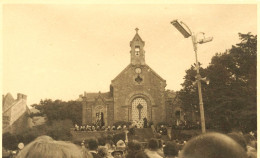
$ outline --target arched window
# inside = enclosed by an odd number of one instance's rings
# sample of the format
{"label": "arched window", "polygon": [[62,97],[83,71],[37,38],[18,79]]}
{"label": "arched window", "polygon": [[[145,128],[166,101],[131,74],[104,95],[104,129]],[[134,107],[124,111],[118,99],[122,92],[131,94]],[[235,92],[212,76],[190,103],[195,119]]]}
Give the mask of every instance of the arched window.
{"label": "arched window", "polygon": [[140,52],[140,46],[135,46],[135,55],[138,56],[139,56]]}

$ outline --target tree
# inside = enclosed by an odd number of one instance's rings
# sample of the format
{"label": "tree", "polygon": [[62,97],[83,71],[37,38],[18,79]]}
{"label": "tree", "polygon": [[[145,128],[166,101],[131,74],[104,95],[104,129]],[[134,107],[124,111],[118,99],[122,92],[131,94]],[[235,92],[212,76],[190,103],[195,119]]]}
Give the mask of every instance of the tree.
{"label": "tree", "polygon": [[62,140],[66,141],[71,140],[71,137],[70,128],[74,127],[73,126],[72,121],[70,120],[59,120],[57,121],[53,121],[51,125],[47,126],[44,127],[46,127],[45,132],[46,130],[46,135],[50,136],[51,137],[56,140]]}
{"label": "tree", "polygon": [[12,133],[6,132],[8,133],[4,133],[2,137],[3,137],[2,140],[3,138],[2,142],[3,140],[2,144],[3,142],[3,147],[5,147],[7,149],[15,150],[17,149],[18,141],[16,136],[11,134]]}
{"label": "tree", "polygon": [[[179,91],[177,93],[177,97],[184,110],[187,113],[189,113],[188,117],[189,116],[190,116],[198,111],[199,111],[199,102],[198,93],[198,89],[197,85],[195,81],[196,81],[195,77],[197,73],[195,67],[195,65],[191,65],[191,68],[187,70],[186,69],[186,74],[184,77],[184,83],[181,84],[183,88]],[[200,72],[201,76],[206,76],[205,73],[205,68],[204,70],[201,66],[200,68]],[[194,121],[195,118],[187,117],[188,121]],[[204,84],[206,83],[202,83],[202,91],[204,91]],[[200,62],[199,64],[201,65]]]}
{"label": "tree", "polygon": [[[204,85],[202,87],[203,98],[204,104],[206,121],[215,127],[225,132],[229,132],[232,128],[237,128],[246,132],[252,130],[256,130],[256,63],[257,65],[256,55],[257,36],[251,35],[250,33],[244,34],[239,33],[239,37],[241,41],[230,49],[223,53],[218,53],[213,57],[209,66],[205,69],[201,69],[201,75],[209,77],[210,83],[208,86]],[[194,80],[195,72],[194,67],[192,67],[188,71],[187,69],[184,83],[182,85],[183,87],[178,94],[184,107],[191,108],[193,104],[198,105],[197,87],[192,86],[192,81]]]}
{"label": "tree", "polygon": [[82,120],[82,107],[81,102],[75,101],[69,101],[67,102],[59,100],[52,101],[51,99],[40,100],[40,104],[34,104],[33,106],[37,109],[39,110],[41,115],[46,115],[47,119],[48,117],[48,122],[50,125],[53,121],[57,120],[61,120],[70,119],[73,123],[74,124],[81,124]]}

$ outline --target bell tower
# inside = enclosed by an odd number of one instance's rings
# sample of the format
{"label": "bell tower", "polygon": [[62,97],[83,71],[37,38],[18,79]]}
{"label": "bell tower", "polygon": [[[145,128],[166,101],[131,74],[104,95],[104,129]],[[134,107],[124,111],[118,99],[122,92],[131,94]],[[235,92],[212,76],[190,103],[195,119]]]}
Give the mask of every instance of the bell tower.
{"label": "bell tower", "polygon": [[143,48],[145,44],[145,43],[141,38],[138,33],[139,28],[136,28],[136,33],[134,37],[130,43],[131,51],[130,50],[131,58],[131,64],[134,65],[145,65],[145,52]]}

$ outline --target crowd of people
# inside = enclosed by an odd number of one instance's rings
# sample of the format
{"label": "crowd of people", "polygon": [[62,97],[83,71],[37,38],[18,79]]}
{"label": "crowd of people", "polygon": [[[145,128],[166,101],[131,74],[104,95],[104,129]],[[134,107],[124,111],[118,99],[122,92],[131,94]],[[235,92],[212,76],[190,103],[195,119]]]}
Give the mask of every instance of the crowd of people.
{"label": "crowd of people", "polygon": [[138,142],[138,140],[132,140],[128,142],[121,140],[118,141],[114,144],[112,140],[102,138],[96,139],[87,139],[82,141],[81,146],[65,141],[57,141],[48,136],[41,136],[37,138],[32,142],[28,144],[18,153],[17,158],[256,158],[257,148],[256,138],[252,133],[244,135],[241,133],[231,133],[227,134],[215,133],[205,133],[207,134],[202,134],[182,143],[174,140],[166,142],[159,139],[151,138],[147,143]]}
{"label": "crowd of people", "polygon": [[125,125],[111,126],[105,126],[93,125],[89,125],[83,126],[85,125],[80,126],[76,124],[75,123],[75,127],[74,130],[77,131],[110,131],[121,130],[128,129],[130,128]]}

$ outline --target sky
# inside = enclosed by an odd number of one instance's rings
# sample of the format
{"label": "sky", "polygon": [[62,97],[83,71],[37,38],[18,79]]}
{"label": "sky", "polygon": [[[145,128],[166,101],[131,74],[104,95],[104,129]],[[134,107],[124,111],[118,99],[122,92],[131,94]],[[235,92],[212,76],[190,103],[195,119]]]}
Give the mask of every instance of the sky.
{"label": "sky", "polygon": [[60,99],[65,101],[77,99],[82,92],[108,92],[110,83],[130,62],[130,42],[135,34],[135,28],[139,27],[139,34],[145,42],[146,63],[165,80],[167,84],[166,89],[177,91],[181,89],[185,72],[195,61],[195,56],[190,38],[185,38],[169,23],[176,18],[182,21],[195,33],[204,32],[206,37],[213,37],[213,41],[198,46],[198,60],[202,63],[202,67],[207,67],[215,54],[224,52],[240,41],[237,33],[250,33],[257,35],[257,5],[253,4],[151,4],[56,4],[3,4],[2,9],[3,48],[2,59],[3,67],[2,90],[3,94],[11,93],[15,99],[17,93],[27,94],[27,105],[39,103],[41,99]]}

